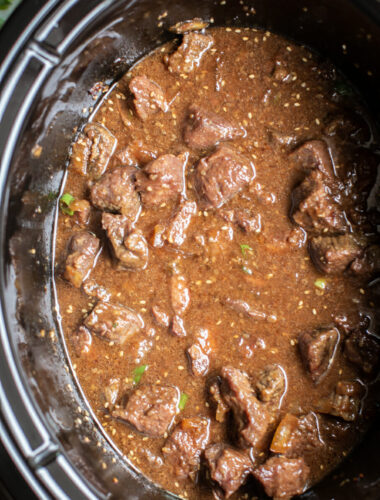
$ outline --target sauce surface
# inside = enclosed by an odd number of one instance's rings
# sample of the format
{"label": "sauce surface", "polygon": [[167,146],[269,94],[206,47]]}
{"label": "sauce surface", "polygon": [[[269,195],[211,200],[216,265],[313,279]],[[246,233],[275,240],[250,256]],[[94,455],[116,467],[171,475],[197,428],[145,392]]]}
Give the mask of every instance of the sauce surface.
{"label": "sauce surface", "polygon": [[[75,371],[94,413],[124,456],[153,481],[186,498],[212,498],[212,494],[240,498],[246,490],[288,499],[317,482],[348,454],[371,419],[379,348],[372,321],[376,298],[368,284],[379,270],[377,233],[367,212],[367,199],[375,181],[379,158],[375,151],[376,133],[361,102],[335,69],[308,50],[273,34],[252,29],[217,28],[184,34],[182,40],[164,45],[135,65],[116,85],[74,143],[58,222],[56,250],[58,301],[65,335]],[[237,473],[231,479],[225,468]]]}

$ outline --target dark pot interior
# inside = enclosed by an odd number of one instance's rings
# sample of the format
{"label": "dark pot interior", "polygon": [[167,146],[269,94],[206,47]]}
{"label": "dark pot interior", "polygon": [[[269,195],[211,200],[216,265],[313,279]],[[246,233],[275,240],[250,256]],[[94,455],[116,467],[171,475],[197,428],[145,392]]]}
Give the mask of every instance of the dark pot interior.
{"label": "dark pot interior", "polygon": [[[53,227],[56,213],[56,197],[65,174],[65,166],[74,127],[85,121],[96,103],[88,91],[96,81],[114,82],[135,61],[171,36],[165,29],[178,21],[195,17],[214,18],[214,25],[255,26],[275,31],[307,45],[331,59],[358,87],[376,118],[380,111],[378,48],[380,44],[380,6],[374,2],[358,2],[339,0],[243,0],[216,1],[212,0],[131,0],[43,1],[27,0],[0,34],[3,54],[0,113],[1,250],[0,287],[1,300],[0,389],[2,404],[1,412],[3,440],[39,498],[102,498],[147,499],[172,497],[145,480],[120,457],[95,420],[79,388],[68,359],[60,328],[59,316],[55,313],[52,274]],[[312,499],[379,499],[380,477],[378,467],[379,426],[375,425],[363,443],[339,469],[302,498]],[[42,147],[41,157],[35,159],[31,152],[35,143]],[[164,12],[168,13],[160,22],[158,18]]]}

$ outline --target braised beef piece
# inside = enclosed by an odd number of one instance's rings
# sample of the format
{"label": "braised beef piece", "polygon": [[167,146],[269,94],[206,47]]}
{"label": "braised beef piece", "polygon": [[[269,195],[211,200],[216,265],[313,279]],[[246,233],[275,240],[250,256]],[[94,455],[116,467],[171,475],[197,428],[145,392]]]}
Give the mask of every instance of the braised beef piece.
{"label": "braised beef piece", "polygon": [[211,111],[207,111],[197,105],[193,105],[189,108],[184,131],[184,141],[189,148],[196,149],[205,149],[213,147],[219,142],[233,139],[245,135],[244,129],[237,127],[227,119]]}
{"label": "braised beef piece", "polygon": [[248,233],[252,232],[259,233],[261,230],[261,218],[260,214],[253,214],[251,210],[245,209],[234,209],[230,210],[226,209],[222,209],[217,213],[226,221],[235,224]]}
{"label": "braised beef piece", "polygon": [[186,279],[183,275],[174,272],[171,278],[170,287],[171,298],[171,302],[173,310],[176,315],[180,316],[185,313],[190,304],[190,294]]}
{"label": "braised beef piece", "polygon": [[181,317],[177,315],[174,315],[174,316],[171,323],[171,331],[175,336],[180,337],[185,337],[187,334]]}
{"label": "braised beef piece", "polygon": [[190,363],[191,372],[196,376],[205,376],[209,369],[209,359],[207,355],[199,344],[194,343],[186,350]]}
{"label": "braised beef piece", "polygon": [[254,319],[258,319],[263,320],[267,317],[266,313],[256,310],[246,302],[240,299],[233,299],[228,297],[222,302],[227,305],[237,312],[237,313],[242,314]]}
{"label": "braised beef piece", "polygon": [[73,150],[70,163],[70,167],[82,175],[87,175],[92,179],[99,179],[105,171],[117,145],[117,139],[106,127],[98,123],[89,122],[84,129],[84,133],[80,133],[76,142],[73,146]]}
{"label": "braised beef piece", "polygon": [[207,418],[195,417],[191,418],[185,418],[176,426],[171,434],[166,441],[162,450],[164,457],[166,463],[171,466],[174,475],[179,478],[184,479],[188,477],[194,481],[200,466],[200,460],[201,454],[208,444],[210,436],[210,423]]}
{"label": "braised beef piece", "polygon": [[221,377],[214,377],[210,382],[208,387],[208,391],[210,398],[211,403],[215,408],[215,418],[217,422],[225,422],[226,416],[229,411],[229,407],[224,400],[221,391]]}
{"label": "braised beef piece", "polygon": [[115,304],[111,304],[107,302],[99,302],[87,317],[84,322],[84,326],[88,328],[91,333],[96,334],[99,338],[114,342],[118,344],[123,344],[141,330],[144,324],[140,316],[133,310],[121,305]]}
{"label": "braised beef piece", "polygon": [[215,152],[199,161],[197,165],[195,180],[195,187],[206,209],[207,208],[217,208],[221,206],[240,191],[243,188],[248,185],[254,176],[254,171],[250,161],[232,148],[222,144],[216,148]]}
{"label": "braised beef piece", "polygon": [[131,230],[130,219],[122,215],[118,215],[107,213],[102,213],[102,226],[106,233],[111,244],[114,255],[122,268],[137,270],[141,270],[145,269],[148,263],[149,254],[147,242],[141,230]]}
{"label": "braised beef piece", "polygon": [[154,317],[154,318],[159,325],[163,327],[168,327],[170,322],[170,318],[168,314],[159,306],[157,305],[153,305],[152,308],[152,313]]}
{"label": "braised beef piece", "polygon": [[232,411],[239,444],[242,447],[252,447],[255,453],[259,453],[265,449],[269,442],[272,425],[272,417],[263,403],[259,402],[252,388],[248,377],[246,373],[240,370],[230,367],[224,367],[221,372],[222,380],[222,384],[221,389],[223,398]]}
{"label": "braised beef piece", "polygon": [[380,361],[380,342],[373,336],[361,330],[353,330],[345,342],[345,354],[348,360],[360,367],[363,372],[367,374],[372,374],[378,366]]}
{"label": "braised beef piece", "polygon": [[309,243],[309,251],[313,262],[320,271],[327,274],[337,274],[341,273],[362,253],[362,249],[360,245],[352,234],[345,234],[347,235],[331,236],[320,236],[312,238]]}
{"label": "braised beef piece", "polygon": [[380,272],[380,246],[375,244],[369,246],[363,251],[362,255],[354,259],[349,268],[350,272],[351,272],[357,275],[370,275]]}
{"label": "braised beef piece", "polygon": [[164,437],[173,421],[178,409],[179,393],[177,387],[154,384],[149,384],[136,388],[129,396],[124,409],[116,409],[112,412],[112,416],[126,421],[133,426],[139,431],[151,437]]}
{"label": "braised beef piece", "polygon": [[337,138],[341,141],[346,142],[351,142],[360,145],[367,143],[371,138],[371,131],[368,124],[362,116],[350,110],[350,112],[346,114],[338,114],[331,118],[324,130],[325,134],[330,137]]}
{"label": "braised beef piece", "polygon": [[359,414],[361,403],[361,399],[364,394],[364,388],[358,381],[339,381],[335,387],[335,391],[331,393],[330,397],[327,398],[318,402],[317,409],[320,412],[335,416],[349,422],[356,420]]}
{"label": "braised beef piece", "polygon": [[324,181],[324,175],[318,170],[313,170],[304,180],[301,184],[294,189],[292,195],[292,217],[295,222],[307,231],[321,233],[343,233],[347,231],[348,225],[342,209],[332,198],[330,189]]}
{"label": "braised beef piece", "polygon": [[101,301],[107,302],[111,297],[111,294],[102,286],[97,284],[94,280],[90,279],[88,279],[83,283],[82,287],[83,291],[90,297],[96,298],[97,299]]}
{"label": "braised beef piece", "polygon": [[306,464],[303,458],[295,458],[293,459],[282,456],[275,456],[268,459],[265,463],[254,470],[253,475],[262,485],[266,494],[270,497],[277,499],[289,499],[296,495],[300,494],[306,489],[309,475],[309,468]]}
{"label": "braised beef piece", "polygon": [[327,373],[333,363],[339,339],[339,333],[337,328],[325,328],[312,331],[306,331],[300,334],[298,338],[298,344],[303,363],[315,383],[319,383]]}
{"label": "braised beef piece", "polygon": [[70,339],[75,353],[78,356],[84,355],[89,353],[91,348],[92,342],[92,337],[90,332],[84,326],[80,326],[77,331],[74,332]]}
{"label": "braised beef piece", "polygon": [[205,451],[205,457],[207,466],[210,472],[211,479],[217,483],[223,490],[226,498],[228,498],[244,484],[248,476],[252,471],[253,465],[249,457],[241,452],[231,447],[224,444],[219,443],[209,446]]}
{"label": "braised beef piece", "polygon": [[93,205],[103,211],[115,212],[119,212],[133,222],[137,217],[140,210],[140,204],[139,197],[135,189],[133,178],[136,170],[128,167],[117,167],[112,170],[105,173],[92,187],[90,191],[90,197]]}
{"label": "braised beef piece", "polygon": [[148,78],[144,75],[135,77],[130,81],[129,88],[134,95],[134,104],[137,116],[144,121],[153,116],[161,110],[165,112],[168,110],[168,105],[162,88],[156,83]]}
{"label": "braised beef piece", "polygon": [[259,399],[264,402],[278,406],[282,397],[285,394],[287,383],[284,370],[278,365],[269,365],[260,373],[256,382],[256,389]]}
{"label": "braised beef piece", "polygon": [[74,199],[70,204],[69,209],[74,212],[73,216],[74,220],[79,226],[84,227],[88,224],[90,216],[91,211],[91,207],[89,201],[82,199],[78,199],[80,200]]}
{"label": "braised beef piece", "polygon": [[166,241],[171,244],[178,247],[182,245],[185,241],[187,236],[187,230],[190,225],[191,221],[197,210],[197,206],[195,202],[190,201],[186,201],[180,203],[174,215],[167,225],[161,224],[158,228],[156,225],[153,246],[157,247],[161,247],[164,243]]}
{"label": "braised beef piece", "polygon": [[214,42],[213,36],[209,35],[192,32],[183,36],[182,42],[175,52],[168,56],[163,57],[166,63],[170,72],[179,74],[184,73],[189,73],[198,67],[204,54],[210,49]]}
{"label": "braised beef piece", "polygon": [[112,409],[114,406],[119,396],[120,387],[121,385],[120,378],[118,378],[112,377],[108,382],[104,389],[104,397],[106,401],[108,409]]}
{"label": "braised beef piece", "polygon": [[116,157],[123,165],[131,167],[140,167],[156,159],[158,155],[157,150],[153,148],[147,146],[140,140],[135,140],[130,142],[127,147],[119,151],[115,155]]}
{"label": "braised beef piece", "polygon": [[320,416],[312,412],[299,417],[289,413],[285,414],[276,429],[270,447],[270,451],[277,454],[283,454],[290,458],[296,458],[303,455],[307,455],[312,458],[325,444],[320,434]]}
{"label": "braised beef piece", "polygon": [[327,145],[324,140],[310,140],[312,141],[307,141],[295,150],[293,154],[302,167],[307,170],[316,169],[326,176],[331,177],[335,176],[333,165]]}
{"label": "braised beef piece", "polygon": [[178,198],[184,190],[184,170],[187,159],[187,156],[175,156],[171,154],[166,154],[159,157],[146,165],[143,170],[139,171],[136,175],[137,188],[140,193],[143,204],[147,206],[156,206]]}
{"label": "braised beef piece", "polygon": [[65,263],[64,278],[77,288],[79,288],[90,272],[94,265],[96,257],[99,251],[100,245],[99,239],[92,234],[86,231],[81,231],[74,234],[69,242],[68,255]]}

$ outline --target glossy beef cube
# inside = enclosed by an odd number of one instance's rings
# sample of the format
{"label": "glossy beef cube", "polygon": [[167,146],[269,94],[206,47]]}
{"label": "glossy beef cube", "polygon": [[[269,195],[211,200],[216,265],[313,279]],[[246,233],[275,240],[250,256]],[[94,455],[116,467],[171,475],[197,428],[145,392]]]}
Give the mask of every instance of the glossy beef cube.
{"label": "glossy beef cube", "polygon": [[254,214],[251,210],[245,209],[232,209],[234,210],[221,209],[219,212],[220,216],[226,221],[235,224],[243,230],[248,233],[254,232],[255,233],[259,233],[261,230],[261,214]]}
{"label": "glossy beef cube", "polygon": [[333,362],[339,340],[339,331],[335,328],[326,328],[308,332],[304,332],[299,335],[298,344],[303,363],[310,375],[313,381],[317,383],[326,375]]}
{"label": "glossy beef cube", "polygon": [[254,470],[253,475],[262,485],[267,495],[272,498],[279,499],[291,499],[293,496],[301,494],[306,488],[310,471],[303,458],[295,458],[293,459],[282,456],[275,456],[268,459],[265,463]]}
{"label": "glossy beef cube", "polygon": [[205,149],[213,147],[219,142],[233,139],[244,135],[245,131],[231,123],[227,118],[218,115],[213,112],[204,110],[200,106],[192,105],[189,109],[184,130],[184,141],[186,145],[193,149]]}
{"label": "glossy beef cube", "polygon": [[112,416],[126,421],[133,426],[139,431],[151,437],[164,437],[171,425],[178,410],[179,394],[179,390],[175,387],[149,384],[137,388],[129,395],[128,400],[124,409],[117,408],[112,412]]}
{"label": "glossy beef cube", "polygon": [[248,476],[253,471],[253,464],[249,457],[245,454],[229,446],[220,443],[214,444],[208,447],[205,452],[205,456],[206,464],[210,472],[211,479],[216,482],[223,491],[226,499],[228,498],[244,484]]}
{"label": "glossy beef cube", "polygon": [[357,365],[364,373],[369,375],[374,373],[380,362],[380,342],[373,336],[361,330],[353,330],[345,342],[345,349],[344,351],[345,355],[349,361]]}
{"label": "glossy beef cube", "polygon": [[198,33],[188,33],[183,36],[182,42],[178,49],[169,56],[165,56],[165,60],[168,66],[170,72],[179,74],[184,73],[190,73],[198,67],[204,54],[212,47],[214,40],[212,36]]}
{"label": "glossy beef cube", "polygon": [[334,170],[331,158],[325,141],[321,140],[310,140],[312,141],[307,141],[294,151],[294,155],[299,163],[301,164],[304,169],[318,169],[320,172],[328,177],[334,177]]}
{"label": "glossy beef cube", "polygon": [[161,110],[167,112],[168,106],[163,89],[156,83],[143,75],[144,76],[137,76],[132,79],[129,85],[129,89],[135,95],[134,104],[137,116],[143,121],[153,116]]}
{"label": "glossy beef cube", "polygon": [[140,210],[140,204],[139,197],[135,189],[133,178],[136,170],[128,167],[117,167],[112,170],[104,174],[91,188],[90,193],[91,203],[97,208],[104,211],[121,213],[131,221],[135,220]]}
{"label": "glossy beef cube", "polygon": [[270,434],[273,422],[272,416],[264,404],[258,400],[252,388],[249,380],[247,374],[237,369],[230,367],[224,367],[221,372],[222,380],[222,384],[221,389],[223,398],[226,403],[232,410],[239,444],[242,447],[252,447],[255,453],[259,453],[263,451],[269,443]]}
{"label": "glossy beef cube", "polygon": [[247,186],[254,177],[254,171],[250,161],[232,148],[225,145],[220,145],[212,154],[200,160],[197,166],[195,178],[195,187],[206,208],[217,208],[221,206],[246,186]]}
{"label": "glossy beef cube", "polygon": [[280,401],[286,390],[286,379],[284,370],[278,365],[269,365],[260,373],[256,383],[256,389],[260,400],[266,403],[277,405],[279,405]]}
{"label": "glossy beef cube", "polygon": [[350,234],[334,236],[321,236],[310,239],[309,250],[313,262],[320,271],[327,274],[338,274],[344,272],[353,260],[361,254],[362,250],[361,246],[359,245],[354,236]]}
{"label": "glossy beef cube", "polygon": [[341,418],[346,421],[351,422],[357,419],[361,405],[361,400],[365,392],[363,386],[357,381],[339,381],[336,386],[335,389],[328,398],[321,400],[317,406],[317,410],[322,413],[324,413]]}
{"label": "glossy beef cube", "polygon": [[198,376],[205,376],[209,370],[209,366],[210,362],[208,356],[204,351],[200,345],[194,342],[186,351],[187,355],[189,359],[191,371],[193,375]]}
{"label": "glossy beef cube", "polygon": [[70,281],[73,286],[79,288],[90,272],[94,265],[96,257],[99,251],[100,245],[99,239],[87,231],[80,231],[73,235],[70,241],[68,253],[65,264],[64,277],[66,280]]}
{"label": "glossy beef cube", "polygon": [[177,477],[183,479],[189,477],[194,480],[200,467],[200,458],[209,441],[210,435],[209,427],[210,423],[208,419],[199,417],[194,417],[190,418],[185,418],[176,426],[164,445],[162,450],[165,461],[172,469],[173,474]]}
{"label": "glossy beef cube", "polygon": [[98,179],[103,175],[116,148],[117,140],[115,136],[103,125],[91,122],[85,126],[84,131],[87,138],[91,141],[88,153],[85,153],[83,160],[83,171],[92,179]]}
{"label": "glossy beef cube", "polygon": [[73,347],[75,354],[78,356],[86,355],[90,352],[92,344],[92,336],[88,329],[83,326],[80,326],[77,331],[73,333],[70,337],[71,343]]}
{"label": "glossy beef cube", "polygon": [[177,199],[184,190],[184,170],[187,158],[170,154],[165,154],[154,160],[146,165],[143,170],[139,171],[136,176],[137,188],[140,193],[143,204],[150,207],[164,204],[169,201]]}
{"label": "glossy beef cube", "polygon": [[134,311],[124,306],[105,302],[99,302],[87,317],[83,323],[91,333],[95,334],[102,339],[119,344],[123,344],[141,330],[143,326],[143,322],[140,316]]}
{"label": "glossy beef cube", "polygon": [[348,228],[344,213],[340,206],[332,199],[331,192],[324,179],[324,175],[318,170],[313,170],[304,180],[301,184],[294,189],[292,195],[292,219],[306,231],[318,233],[344,233]]}

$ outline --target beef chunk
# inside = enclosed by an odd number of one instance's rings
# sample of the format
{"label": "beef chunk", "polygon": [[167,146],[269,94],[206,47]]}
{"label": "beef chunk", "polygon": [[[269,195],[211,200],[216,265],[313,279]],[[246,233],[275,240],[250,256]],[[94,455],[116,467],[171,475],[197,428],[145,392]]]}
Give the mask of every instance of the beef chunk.
{"label": "beef chunk", "polygon": [[365,374],[372,374],[378,366],[380,361],[380,345],[379,341],[375,339],[375,337],[360,330],[354,330],[346,340],[345,343],[345,354],[349,361],[360,367]]}
{"label": "beef chunk", "polygon": [[210,382],[208,389],[209,394],[212,405],[214,406],[216,411],[215,414],[215,418],[217,422],[224,422],[227,414],[229,410],[229,407],[224,400],[221,391],[221,379],[218,377],[214,377]]}
{"label": "beef chunk", "polygon": [[309,475],[309,468],[305,463],[303,458],[298,458],[292,459],[281,456],[275,456],[270,458],[262,465],[253,471],[253,475],[263,486],[266,494],[270,497],[277,499],[289,499],[296,495],[301,494],[306,488]]}
{"label": "beef chunk", "polygon": [[172,433],[167,440],[162,450],[164,455],[165,461],[172,469],[174,475],[183,479],[189,477],[194,480],[197,472],[200,466],[200,458],[201,454],[206,447],[209,441],[209,420],[205,418],[194,417],[192,418],[184,418],[174,429]]}
{"label": "beef chunk", "polygon": [[274,434],[270,447],[270,452],[283,454],[291,458],[296,458],[307,453],[311,456],[316,452],[318,448],[326,446],[320,435],[320,425],[319,418],[313,411],[300,417],[288,413],[283,417]]}
{"label": "beef chunk", "polygon": [[191,370],[194,376],[203,376],[207,374],[209,367],[209,359],[207,355],[199,344],[194,343],[186,351],[190,361]]}
{"label": "beef chunk", "polygon": [[97,299],[101,301],[107,302],[111,297],[111,294],[102,286],[97,284],[94,280],[90,279],[88,279],[83,283],[82,288],[85,293],[90,297],[96,298]]}
{"label": "beef chunk", "polygon": [[102,213],[102,227],[106,232],[112,247],[113,252],[121,267],[128,269],[140,270],[145,269],[148,263],[148,259],[149,255],[147,242],[141,230],[130,230],[130,223],[129,219],[122,215],[117,215],[106,213]]}
{"label": "beef chunk", "polygon": [[170,320],[169,316],[161,307],[157,305],[153,305],[152,308],[152,313],[154,317],[154,318],[159,325],[163,327],[168,327],[169,325]]}
{"label": "beef chunk", "polygon": [[141,330],[144,324],[140,316],[134,311],[124,306],[105,302],[99,302],[85,320],[84,324],[92,333],[105,340],[114,342],[118,344],[123,344]]}
{"label": "beef chunk", "polygon": [[338,233],[342,233],[346,231],[348,226],[343,211],[332,198],[330,190],[324,180],[323,174],[319,170],[314,170],[308,175],[300,185],[293,190],[292,197],[292,217],[295,222],[307,231],[321,233],[331,232]]}
{"label": "beef chunk", "polygon": [[143,205],[152,206],[160,205],[169,201],[177,199],[184,190],[184,170],[186,158],[170,154],[166,154],[147,164],[142,171],[138,172],[136,176],[138,190],[141,194]]}
{"label": "beef chunk", "polygon": [[157,150],[153,148],[148,147],[140,140],[136,140],[131,142],[130,142],[126,148],[116,153],[116,156],[120,161],[123,165],[131,167],[142,166],[156,159],[158,155]]}
{"label": "beef chunk", "polygon": [[263,403],[259,402],[254,393],[250,384],[247,374],[237,369],[230,367],[224,367],[221,372],[222,378],[222,395],[225,401],[232,410],[237,433],[240,446],[245,447],[253,446],[255,452],[262,452],[268,444],[271,429],[272,417]]}
{"label": "beef chunk", "polygon": [[76,355],[79,356],[84,355],[89,353],[91,348],[92,342],[92,337],[90,332],[84,326],[80,326],[76,332],[71,336],[71,342],[73,346]]}
{"label": "beef chunk", "polygon": [[185,277],[179,274],[173,273],[171,280],[171,289],[170,287],[171,294],[171,301],[173,310],[176,315],[180,316],[186,311],[189,306],[190,302],[190,294]]}
{"label": "beef chunk", "polygon": [[336,386],[335,391],[330,396],[330,397],[320,401],[317,408],[319,412],[324,413],[338,417],[350,422],[356,420],[360,411],[361,403],[361,399],[364,394],[363,386],[358,381],[339,381]]}
{"label": "beef chunk", "polygon": [[265,320],[267,317],[266,313],[256,310],[246,302],[240,299],[234,299],[227,297],[223,302],[234,310],[239,314],[242,314],[249,317],[253,319]]}
{"label": "beef chunk", "polygon": [[91,189],[90,194],[92,204],[101,210],[113,212],[119,212],[133,222],[136,218],[140,210],[140,204],[139,197],[135,189],[132,177],[136,170],[128,167],[118,167],[102,175],[100,180],[95,183]]}
{"label": "beef chunk", "polygon": [[359,275],[370,275],[374,273],[378,273],[380,270],[380,245],[370,245],[363,251],[362,255],[354,259],[349,268],[352,273]]}
{"label": "beef chunk", "polygon": [[180,204],[174,216],[169,223],[167,228],[161,238],[169,242],[169,243],[178,247],[182,245],[187,237],[186,233],[191,221],[192,217],[196,214],[197,206],[195,202],[185,201]]}
{"label": "beef chunk", "polygon": [[177,315],[175,315],[172,320],[171,327],[171,331],[175,336],[180,337],[184,337],[187,335],[183,322],[182,318]]}
{"label": "beef chunk", "polygon": [[333,362],[339,339],[339,331],[335,328],[324,328],[326,329],[315,330],[311,332],[304,332],[299,335],[298,340],[298,344],[304,365],[310,374],[313,381],[316,383],[320,382],[327,373]]}
{"label": "beef chunk", "polygon": [[230,147],[221,144],[212,154],[200,160],[197,166],[195,178],[195,187],[206,208],[218,208],[235,195],[253,179],[254,175],[254,171],[250,161]]}
{"label": "beef chunk", "polygon": [[84,227],[88,224],[90,215],[91,209],[90,203],[86,200],[82,199],[75,199],[69,204],[69,209],[74,212],[74,220],[79,226]]}
{"label": "beef chunk", "polygon": [[338,274],[343,272],[355,258],[359,256],[362,251],[361,247],[353,235],[349,234],[344,235],[334,236],[320,236],[311,239],[309,243],[309,251],[312,259],[316,267],[322,272],[328,274]]}
{"label": "beef chunk", "polygon": [[90,138],[82,132],[80,132],[76,140],[72,145],[72,149],[70,158],[69,169],[74,171],[79,174],[83,176],[87,175],[87,166],[89,159],[92,142]]}
{"label": "beef chunk", "polygon": [[203,56],[206,52],[213,45],[214,41],[212,36],[198,33],[190,33],[184,35],[181,44],[177,50],[169,56],[165,56],[165,62],[167,63],[169,71],[173,73],[189,73],[199,66],[200,63]]}
{"label": "beef chunk", "polygon": [[231,123],[225,118],[218,115],[210,111],[207,111],[196,105],[192,105],[189,109],[184,131],[184,141],[186,145],[193,149],[205,149],[213,147],[219,142],[233,139],[244,135],[245,131]]}
{"label": "beef chunk", "polygon": [[335,174],[331,158],[326,143],[321,140],[312,140],[306,142],[295,150],[294,154],[296,158],[302,165],[306,169],[318,169],[323,175],[334,177]]}
{"label": "beef chunk", "polygon": [[129,87],[130,91],[135,95],[134,103],[137,116],[144,121],[156,114],[160,110],[166,112],[168,108],[164,92],[158,84],[143,75],[134,77],[130,82]]}
{"label": "beef chunk", "polygon": [[250,210],[244,209],[235,209],[231,210],[221,209],[218,214],[226,221],[235,224],[248,233],[251,232],[259,233],[261,230],[261,218],[260,214],[254,215]]}
{"label": "beef chunk", "polygon": [[124,409],[116,409],[112,412],[112,416],[126,421],[133,426],[139,431],[152,437],[164,437],[172,423],[178,409],[179,397],[179,392],[176,387],[153,384],[148,384],[137,388],[130,395]]}
{"label": "beef chunk", "polygon": [[231,447],[220,443],[214,444],[208,447],[205,452],[205,459],[210,472],[210,477],[223,489],[226,498],[228,498],[244,484],[248,476],[252,471],[253,468],[252,463],[248,456],[238,451]]}
{"label": "beef chunk", "polygon": [[99,250],[100,242],[98,238],[86,231],[82,231],[74,234],[71,239],[65,265],[64,278],[72,283],[72,285],[79,288],[90,272],[95,262],[96,256]]}
{"label": "beef chunk", "polygon": [[84,131],[87,137],[91,142],[87,159],[84,162],[84,171],[93,179],[99,179],[105,171],[117,145],[117,140],[109,130],[101,124],[95,123],[89,123],[85,126]]}
{"label": "beef chunk", "polygon": [[266,403],[274,404],[278,406],[286,390],[287,383],[284,370],[278,365],[269,365],[260,373],[256,383],[256,389],[260,400]]}
{"label": "beef chunk", "polygon": [[359,145],[363,145],[371,140],[371,131],[365,119],[360,115],[351,111],[350,114],[339,114],[331,118],[331,121],[326,126],[324,131],[326,135],[336,138],[344,142],[350,142]]}

